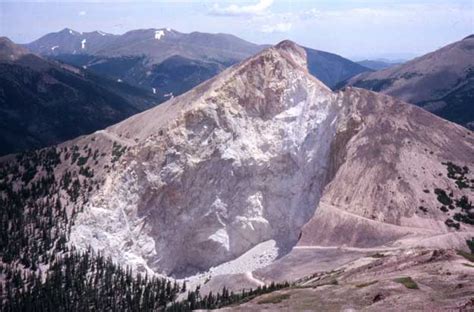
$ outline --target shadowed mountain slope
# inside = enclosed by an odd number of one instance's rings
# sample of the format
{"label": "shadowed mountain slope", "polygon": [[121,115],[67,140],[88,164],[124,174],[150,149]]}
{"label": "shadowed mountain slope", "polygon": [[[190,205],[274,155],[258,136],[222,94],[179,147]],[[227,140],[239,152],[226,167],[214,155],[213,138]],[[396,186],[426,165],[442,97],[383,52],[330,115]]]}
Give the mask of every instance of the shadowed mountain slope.
{"label": "shadowed mountain slope", "polygon": [[37,148],[59,143],[83,134],[89,133],[117,122],[149,107],[156,101],[152,94],[131,86],[104,78],[78,69],[68,65],[63,65],[45,60],[14,44],[6,38],[0,38],[0,69],[2,73],[0,77],[0,133],[0,155]]}
{"label": "shadowed mountain slope", "polygon": [[346,84],[388,94],[417,105],[439,116],[472,129],[474,128],[474,36],[470,35],[462,40],[446,46],[440,49],[400,65],[372,73],[363,73],[350,79]]}

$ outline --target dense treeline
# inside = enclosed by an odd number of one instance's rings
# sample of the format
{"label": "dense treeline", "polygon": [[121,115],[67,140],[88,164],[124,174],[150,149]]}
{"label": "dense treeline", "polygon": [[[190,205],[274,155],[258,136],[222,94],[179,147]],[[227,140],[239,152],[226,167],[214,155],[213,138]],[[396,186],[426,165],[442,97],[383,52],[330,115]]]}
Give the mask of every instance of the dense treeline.
{"label": "dense treeline", "polygon": [[124,269],[100,255],[93,255],[90,251],[81,253],[74,251],[57,257],[46,273],[43,281],[40,274],[33,273],[27,274],[23,273],[19,270],[13,270],[9,267],[0,267],[0,273],[8,277],[1,292],[4,299],[2,309],[7,312],[22,311],[155,311],[164,309],[166,305],[173,301],[182,289],[179,285],[168,280],[139,274],[134,275],[130,269]]}
{"label": "dense treeline", "polygon": [[2,306],[2,311],[8,312],[21,311],[157,311],[191,311],[195,309],[213,309],[247,301],[259,295],[288,287],[288,283],[270,285],[235,293],[224,288],[216,294],[210,293],[201,297],[199,285],[195,290],[188,291],[186,297],[181,301],[174,302],[179,294],[186,292],[186,284],[179,284],[166,279],[139,274],[133,274],[130,269],[124,269],[107,258],[100,255],[93,255],[92,251],[82,252],[72,251],[54,259],[53,263],[42,278],[40,274],[23,272],[10,266],[0,265],[0,275],[6,277],[6,283],[0,289],[0,295],[3,299]]}
{"label": "dense treeline", "polygon": [[[181,289],[179,285],[168,280],[134,274],[128,269],[124,269],[100,255],[95,255],[92,251],[80,252],[71,249],[67,243],[72,223],[77,211],[87,199],[87,195],[98,183],[93,178],[93,171],[87,166],[88,162],[98,162],[99,154],[97,150],[93,153],[91,148],[86,145],[81,148],[75,145],[70,148],[60,148],[53,147],[17,155],[14,159],[0,164],[0,299],[2,311],[87,311],[91,310],[110,311],[154,311],[165,306],[174,300]],[[64,161],[69,165],[60,174],[55,169]],[[121,155],[110,155],[116,159]]]}
{"label": "dense treeline", "polygon": [[2,262],[9,264],[16,261],[25,268],[35,271],[40,263],[48,263],[47,251],[55,250],[59,252],[68,249],[65,245],[68,231],[67,226],[69,217],[65,209],[63,209],[59,195],[60,186],[53,173],[54,168],[61,162],[60,155],[54,147],[36,152],[30,152],[17,156],[15,161],[5,163],[0,166],[0,252]]}
{"label": "dense treeline", "polygon": [[[99,160],[104,154],[85,145],[81,148],[75,145],[70,148],[60,148],[53,147],[17,155],[15,159],[7,162],[0,163],[0,306],[2,311],[162,311],[189,311],[195,309],[212,309],[248,300],[258,295],[290,286],[286,284],[273,284],[236,293],[230,292],[225,288],[220,292],[201,295],[199,286],[193,290],[186,290],[186,284],[179,284],[166,279],[140,274],[113,263],[111,259],[90,251],[80,252],[71,247],[67,243],[74,218],[77,212],[81,211],[90,191],[100,186],[88,164],[97,165]],[[114,143],[112,147],[112,155],[101,164],[106,168],[117,161],[126,148]],[[55,170],[60,163],[68,163],[64,170]],[[184,299],[177,301],[177,297],[181,292]]]}
{"label": "dense treeline", "polygon": [[287,282],[278,284],[272,282],[270,285],[259,286],[255,289],[243,290],[241,292],[237,293],[230,291],[224,287],[221,291],[214,294],[211,292],[201,297],[199,285],[196,290],[189,292],[186,299],[181,301],[172,303],[166,310],[172,312],[191,311],[197,309],[214,309],[223,307],[234,304],[242,303],[263,294],[289,287],[291,285]]}
{"label": "dense treeline", "polygon": [[[75,145],[70,148],[66,147],[61,148],[53,147],[19,154],[13,159],[0,163],[0,259],[3,263],[21,265],[24,269],[37,270],[39,264],[49,265],[50,255],[68,251],[67,242],[73,220],[77,212],[81,211],[83,204],[87,201],[88,193],[99,186],[99,182],[94,177],[94,171],[86,164],[94,162],[97,166],[99,156],[98,149],[93,153],[91,148],[86,145],[81,148]],[[67,163],[67,167],[62,170],[55,170],[62,163]]]}

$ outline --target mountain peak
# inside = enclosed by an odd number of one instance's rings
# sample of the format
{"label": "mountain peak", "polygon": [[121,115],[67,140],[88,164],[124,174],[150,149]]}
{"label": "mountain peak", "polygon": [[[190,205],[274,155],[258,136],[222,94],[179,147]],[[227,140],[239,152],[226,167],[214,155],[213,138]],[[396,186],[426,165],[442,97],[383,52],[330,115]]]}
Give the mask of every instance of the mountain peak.
{"label": "mountain peak", "polygon": [[76,31],[66,27],[67,28],[65,28],[58,32],[61,33],[73,35],[80,34],[80,33]]}
{"label": "mountain peak", "polygon": [[8,38],[6,37],[0,37],[0,60],[16,60],[18,57],[28,53],[28,51],[24,48],[18,45],[17,45]]}
{"label": "mountain peak", "polygon": [[462,39],[463,41],[466,40],[474,39],[474,34],[472,34]]}
{"label": "mountain peak", "polygon": [[288,58],[289,58],[296,63],[296,64],[305,68],[307,67],[307,56],[305,50],[292,41],[290,40],[284,40],[274,46],[274,48]]}
{"label": "mountain peak", "polygon": [[2,45],[13,44],[13,42],[7,37],[3,36],[1,37],[0,38],[0,44]]}
{"label": "mountain peak", "polygon": [[288,50],[286,49],[291,49],[295,50],[299,48],[299,46],[294,42],[290,40],[284,40],[275,45],[275,48],[279,49],[283,49]]}

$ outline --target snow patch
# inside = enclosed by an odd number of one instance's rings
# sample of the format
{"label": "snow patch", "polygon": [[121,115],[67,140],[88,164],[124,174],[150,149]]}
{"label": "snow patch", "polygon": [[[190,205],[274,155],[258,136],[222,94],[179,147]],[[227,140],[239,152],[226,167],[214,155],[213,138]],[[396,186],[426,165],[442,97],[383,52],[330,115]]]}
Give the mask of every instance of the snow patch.
{"label": "snow patch", "polygon": [[54,46],[50,48],[52,49],[50,50],[54,51],[58,48],[60,47],[58,46]]}
{"label": "snow patch", "polygon": [[155,31],[155,39],[160,40],[163,36],[164,38],[165,32],[163,30],[159,30]]}
{"label": "snow patch", "polygon": [[120,79],[117,79],[117,82],[122,82],[122,79],[118,78]]}
{"label": "snow patch", "polygon": [[102,36],[106,36],[107,34],[101,31],[97,31],[97,33],[98,33]]}
{"label": "snow patch", "polygon": [[154,94],[156,94],[156,88],[152,88],[153,95]]}
{"label": "snow patch", "polygon": [[86,39],[83,39],[81,42],[81,49],[85,49]]}

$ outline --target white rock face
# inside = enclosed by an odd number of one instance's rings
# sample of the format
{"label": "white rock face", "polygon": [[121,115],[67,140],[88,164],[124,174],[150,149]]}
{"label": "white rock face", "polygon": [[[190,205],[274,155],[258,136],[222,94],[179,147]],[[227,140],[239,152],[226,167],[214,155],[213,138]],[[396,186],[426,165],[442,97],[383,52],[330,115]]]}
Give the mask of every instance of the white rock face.
{"label": "white rock face", "polygon": [[183,277],[236,258],[262,242],[274,240],[279,250],[284,253],[296,243],[302,227],[314,213],[326,181],[330,145],[333,137],[340,104],[333,93],[319,81],[307,74],[304,51],[292,43],[284,42],[226,71],[222,75],[184,95],[108,129],[110,133],[122,135],[138,142],[128,152],[119,169],[107,178],[107,183],[90,201],[84,212],[77,219],[71,234],[71,243],[84,248],[90,244],[96,249],[111,255],[119,262],[148,270]]}
{"label": "white rock face", "polygon": [[82,143],[101,147],[102,142],[114,141],[129,148],[113,169],[107,172],[103,166],[94,168],[105,184],[89,198],[83,213],[78,216],[71,234],[71,243],[80,248],[93,247],[123,264],[180,278],[246,272],[267,264],[288,251],[298,241],[299,247],[317,246],[367,248],[386,245],[393,247],[436,246],[443,248],[465,248],[465,239],[472,236],[474,227],[463,223],[455,233],[444,222],[452,216],[441,211],[433,189],[441,187],[459,198],[471,190],[460,190],[446,174],[445,162],[451,161],[461,166],[473,167],[474,136],[469,130],[440,119],[421,109],[389,97],[363,90],[350,88],[334,93],[306,72],[305,51],[290,42],[283,42],[224,72],[187,93],[102,131],[81,139]]}

